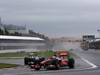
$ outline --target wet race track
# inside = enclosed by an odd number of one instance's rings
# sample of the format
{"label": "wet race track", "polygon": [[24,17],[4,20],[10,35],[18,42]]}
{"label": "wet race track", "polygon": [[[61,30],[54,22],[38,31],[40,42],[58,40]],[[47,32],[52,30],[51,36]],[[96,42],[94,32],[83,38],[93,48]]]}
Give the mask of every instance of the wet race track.
{"label": "wet race track", "polygon": [[[92,50],[84,51],[80,48],[78,43],[65,43],[61,44],[58,44],[54,46],[54,50],[59,49],[66,48],[64,49],[68,48],[72,48],[73,49],[72,52],[78,56],[73,57],[75,58],[75,68],[73,69],[67,69],[69,68],[59,70],[55,70],[47,71],[43,70],[39,71],[34,71],[30,69],[26,66],[21,66],[16,68],[4,69],[0,70],[0,75],[86,75],[84,74],[89,75],[100,75],[100,51],[98,50]],[[10,59],[6,60],[2,59],[1,61],[0,59],[0,64],[1,62],[14,63],[23,65],[23,59]]]}

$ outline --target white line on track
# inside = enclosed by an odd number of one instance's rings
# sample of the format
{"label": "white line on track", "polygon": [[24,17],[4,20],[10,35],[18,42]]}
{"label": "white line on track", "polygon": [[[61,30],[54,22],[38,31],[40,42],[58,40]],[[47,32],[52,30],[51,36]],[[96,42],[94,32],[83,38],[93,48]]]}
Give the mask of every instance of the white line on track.
{"label": "white line on track", "polygon": [[87,63],[91,66],[93,66],[90,68],[97,68],[99,66],[97,66],[91,62],[86,59],[82,57],[81,58],[82,60]]}
{"label": "white line on track", "polygon": [[81,56],[77,53],[75,53],[79,58],[80,56],[81,61],[82,60],[91,66],[92,67],[83,69],[81,70],[89,69],[93,69],[98,67],[98,66],[89,61],[83,57]]}

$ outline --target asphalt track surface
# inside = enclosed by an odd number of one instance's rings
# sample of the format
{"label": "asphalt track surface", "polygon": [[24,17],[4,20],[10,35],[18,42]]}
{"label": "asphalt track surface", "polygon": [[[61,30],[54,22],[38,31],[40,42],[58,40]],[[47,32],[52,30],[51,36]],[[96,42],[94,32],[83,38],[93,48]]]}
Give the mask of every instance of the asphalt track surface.
{"label": "asphalt track surface", "polygon": [[[84,51],[80,48],[78,43],[73,43],[75,44],[71,43],[64,43],[62,44],[58,44],[54,46],[54,49],[69,48],[73,48],[73,51],[71,51],[79,56],[80,57],[75,57],[75,69],[67,69],[69,68],[59,70],[45,71],[46,70],[36,71],[31,70],[26,66],[21,66],[16,68],[4,69],[0,70],[0,75],[100,75],[100,51],[98,50],[92,50]],[[19,64],[23,64],[23,59],[21,60],[22,59],[18,60],[14,60],[10,59],[11,60],[0,60],[0,62],[15,63]]]}

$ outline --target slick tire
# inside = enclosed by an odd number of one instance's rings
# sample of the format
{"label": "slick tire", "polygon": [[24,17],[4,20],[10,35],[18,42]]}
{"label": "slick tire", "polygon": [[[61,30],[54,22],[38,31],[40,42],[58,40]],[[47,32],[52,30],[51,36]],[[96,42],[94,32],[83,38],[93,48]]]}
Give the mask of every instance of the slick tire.
{"label": "slick tire", "polygon": [[72,69],[76,66],[74,66],[75,62],[74,59],[72,59],[68,62],[68,66],[71,70]]}
{"label": "slick tire", "polygon": [[29,58],[25,57],[24,60],[24,65],[28,65],[29,63]]}

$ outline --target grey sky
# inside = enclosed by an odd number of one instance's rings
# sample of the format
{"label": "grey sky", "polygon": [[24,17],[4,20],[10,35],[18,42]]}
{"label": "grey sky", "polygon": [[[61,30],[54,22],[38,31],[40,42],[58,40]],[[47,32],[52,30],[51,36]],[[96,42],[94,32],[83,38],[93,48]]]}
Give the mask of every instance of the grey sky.
{"label": "grey sky", "polygon": [[31,28],[35,31],[44,33],[50,36],[79,36],[86,33],[86,34],[90,33],[91,34],[97,34],[97,29],[99,29],[100,27],[100,0],[0,0],[0,15],[2,19],[3,23],[10,24],[26,25],[25,24],[30,28]]}

